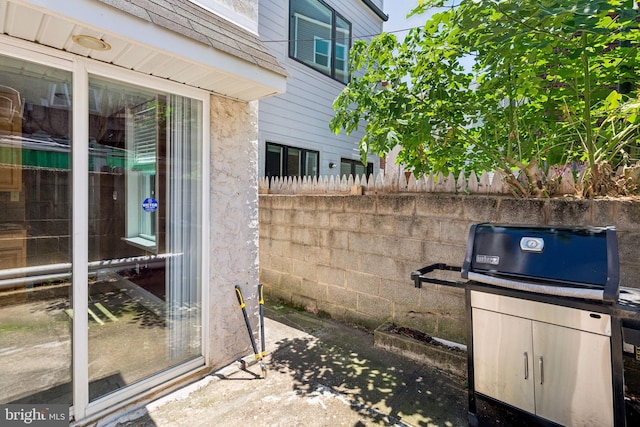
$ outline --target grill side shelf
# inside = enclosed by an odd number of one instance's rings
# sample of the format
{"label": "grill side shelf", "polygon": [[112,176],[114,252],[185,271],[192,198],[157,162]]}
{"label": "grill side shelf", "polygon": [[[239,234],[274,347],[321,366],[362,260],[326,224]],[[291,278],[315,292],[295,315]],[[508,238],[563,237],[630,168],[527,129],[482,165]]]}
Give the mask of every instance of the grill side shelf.
{"label": "grill side shelf", "polygon": [[428,283],[441,285],[461,288],[465,288],[467,281],[459,281],[443,279],[439,279],[434,277],[427,276],[437,270],[460,272],[462,267],[456,266],[452,266],[442,263],[436,263],[424,267],[411,273],[411,278],[414,282],[414,286],[417,288],[422,288],[422,283]]}

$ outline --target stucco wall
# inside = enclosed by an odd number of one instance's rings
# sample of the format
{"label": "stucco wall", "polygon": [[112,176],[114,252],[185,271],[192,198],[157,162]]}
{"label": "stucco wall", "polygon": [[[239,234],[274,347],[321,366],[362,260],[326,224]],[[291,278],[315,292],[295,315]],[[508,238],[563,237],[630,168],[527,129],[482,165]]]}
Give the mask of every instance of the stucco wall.
{"label": "stucco wall", "polygon": [[462,265],[470,224],[487,221],[516,224],[615,225],[618,231],[622,286],[640,287],[640,262],[637,256],[637,242],[640,235],[640,202],[614,200],[519,200],[502,196],[471,196],[431,193],[352,196],[332,195],[307,196],[283,195],[260,195],[260,278],[268,295],[313,311],[326,313],[336,318],[374,328],[387,321],[418,329],[432,335],[464,344],[466,335],[464,293],[457,289],[427,284],[421,289],[415,289],[410,278],[410,272],[432,263],[442,262],[452,265]]}
{"label": "stucco wall", "polygon": [[224,4],[231,9],[248,17],[255,21],[259,20],[258,19],[258,0],[218,0]]}
{"label": "stucco wall", "polygon": [[210,163],[211,173],[210,224],[210,250],[208,255],[210,291],[209,296],[209,343],[210,347],[209,364],[213,367],[219,367],[249,353],[250,343],[233,286],[239,284],[244,292],[248,310],[254,320],[257,312],[258,253],[257,124],[257,102],[245,103],[213,96],[211,100],[211,154]]}

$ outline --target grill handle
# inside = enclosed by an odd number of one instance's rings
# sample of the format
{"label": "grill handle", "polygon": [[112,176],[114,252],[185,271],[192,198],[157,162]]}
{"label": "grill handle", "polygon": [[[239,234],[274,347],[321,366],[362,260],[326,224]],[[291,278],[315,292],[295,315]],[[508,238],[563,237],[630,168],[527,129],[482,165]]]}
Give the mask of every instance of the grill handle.
{"label": "grill handle", "polygon": [[468,271],[468,278],[475,281],[500,287],[530,292],[550,295],[584,299],[600,301],[604,301],[604,291],[602,290],[579,288],[555,286],[543,285],[495,277]]}
{"label": "grill handle", "polygon": [[414,286],[417,288],[422,288],[422,282],[456,287],[465,287],[466,282],[442,279],[425,276],[437,270],[451,271],[458,272],[462,271],[460,266],[452,266],[442,263],[436,263],[424,267],[411,273],[411,278],[414,282]]}

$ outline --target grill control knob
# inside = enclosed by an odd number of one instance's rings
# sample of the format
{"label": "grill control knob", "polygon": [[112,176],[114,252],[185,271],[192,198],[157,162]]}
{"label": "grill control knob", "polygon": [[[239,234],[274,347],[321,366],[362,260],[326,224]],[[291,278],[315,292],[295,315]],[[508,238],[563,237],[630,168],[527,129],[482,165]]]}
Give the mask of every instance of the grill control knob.
{"label": "grill control knob", "polygon": [[522,251],[529,252],[542,252],[544,247],[544,241],[542,238],[528,237],[522,237],[520,241],[520,247]]}

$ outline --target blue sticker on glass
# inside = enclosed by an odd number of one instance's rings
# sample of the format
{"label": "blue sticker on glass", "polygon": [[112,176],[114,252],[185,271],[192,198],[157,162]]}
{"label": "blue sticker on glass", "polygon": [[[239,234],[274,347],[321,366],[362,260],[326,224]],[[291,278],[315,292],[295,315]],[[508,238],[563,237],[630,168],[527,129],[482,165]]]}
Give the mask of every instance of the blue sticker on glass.
{"label": "blue sticker on glass", "polygon": [[142,207],[145,212],[153,212],[157,211],[158,207],[158,202],[156,199],[152,198],[147,198],[142,202]]}

